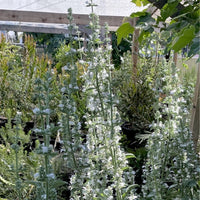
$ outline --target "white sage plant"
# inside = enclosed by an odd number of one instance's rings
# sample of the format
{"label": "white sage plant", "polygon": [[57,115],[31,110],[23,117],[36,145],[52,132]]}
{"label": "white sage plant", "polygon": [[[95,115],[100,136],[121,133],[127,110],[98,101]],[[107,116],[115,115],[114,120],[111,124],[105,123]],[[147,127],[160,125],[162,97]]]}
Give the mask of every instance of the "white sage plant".
{"label": "white sage plant", "polygon": [[24,136],[23,133],[21,125],[21,113],[19,112],[18,111],[15,118],[15,122],[16,124],[14,128],[15,132],[14,130],[15,135],[13,136],[14,142],[11,146],[15,153],[15,163],[13,171],[15,172],[15,184],[17,196],[17,198],[22,199],[23,197],[24,181],[23,183],[21,176],[20,178],[20,173],[22,173],[24,169],[23,164],[19,162],[20,160],[20,151],[24,150],[23,149],[22,145],[24,141],[28,141],[28,136]]}
{"label": "white sage plant", "polygon": [[155,89],[157,90],[157,97],[158,101],[154,104],[155,110],[155,121],[152,125],[153,132],[149,138],[147,147],[148,149],[147,161],[144,167],[144,176],[143,195],[141,199],[150,199],[157,200],[166,199],[187,200],[198,199],[200,195],[198,183],[200,179],[200,169],[199,162],[194,149],[191,136],[193,136],[189,130],[189,113],[188,106],[183,95],[183,90],[178,77],[176,67],[170,63],[163,62],[158,72],[158,77],[156,81]]}
{"label": "white sage plant", "polygon": [[36,128],[35,126],[34,132],[38,135],[43,137],[44,142],[40,145],[38,151],[37,149],[38,154],[42,156],[43,157],[43,161],[44,165],[40,166],[39,172],[34,175],[35,182],[33,182],[36,186],[36,200],[56,200],[57,198],[57,194],[55,186],[56,186],[56,178],[52,168],[51,161],[53,154],[53,147],[50,143],[50,138],[55,128],[53,124],[50,123],[50,115],[54,112],[51,108],[51,103],[54,99],[55,97],[52,92],[52,85],[53,79],[52,74],[50,69],[48,69],[46,73],[43,78],[44,79],[38,78],[36,79],[35,84],[36,85],[35,89],[36,93],[35,96],[38,102],[38,106],[33,109],[33,113],[35,114],[37,119],[40,123]]}
{"label": "white sage plant", "polygon": [[78,73],[77,64],[74,59],[75,55],[78,51],[73,46],[73,33],[77,31],[77,27],[73,22],[72,9],[68,9],[68,18],[69,22],[68,29],[70,33],[69,36],[70,41],[69,44],[70,49],[67,56],[70,56],[70,61],[67,65],[63,67],[62,72],[61,83],[61,87],[60,91],[62,95],[61,96],[61,100],[59,106],[61,112],[60,127],[59,131],[60,131],[63,142],[64,150],[63,154],[64,158],[67,168],[71,170],[73,174],[72,173],[70,184],[71,195],[71,199],[77,199],[74,197],[79,196],[81,200],[83,197],[82,191],[83,185],[83,181],[81,181],[81,177],[83,168],[87,165],[87,159],[86,155],[87,155],[85,144],[83,142],[83,138],[81,132],[81,125],[77,111],[77,103],[76,99],[79,91],[77,80]]}
{"label": "white sage plant", "polygon": [[[78,177],[76,176],[72,177],[72,182],[80,182],[84,185],[80,189],[83,196],[80,196],[80,192],[77,191],[70,199],[83,199],[87,200],[89,199],[110,200],[135,199],[138,197],[134,195],[134,173],[125,172],[124,170],[129,168],[128,167],[125,153],[120,148],[120,134],[119,136],[120,128],[119,123],[121,122],[115,105],[117,100],[113,94],[112,81],[112,72],[114,67],[111,63],[111,51],[110,40],[108,36],[108,27],[106,27],[106,37],[104,41],[101,41],[100,36],[100,27],[98,22],[98,18],[93,11],[94,4],[91,0],[87,5],[92,7],[92,12],[90,16],[91,21],[90,26],[92,33],[89,37],[88,46],[88,52],[87,69],[83,75],[84,82],[83,91],[87,100],[86,106],[87,110],[85,116],[87,127],[86,147],[87,149],[87,166],[81,171],[82,175]],[[129,188],[126,180],[129,175]]]}

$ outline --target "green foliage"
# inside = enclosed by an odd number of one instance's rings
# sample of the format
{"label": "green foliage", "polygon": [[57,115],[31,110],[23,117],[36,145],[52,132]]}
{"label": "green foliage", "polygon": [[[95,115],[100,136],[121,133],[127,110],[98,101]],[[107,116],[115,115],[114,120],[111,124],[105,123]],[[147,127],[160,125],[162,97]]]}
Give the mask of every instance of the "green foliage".
{"label": "green foliage", "polygon": [[139,0],[133,0],[131,1],[137,5],[135,6],[139,6],[138,7],[142,6],[142,2]]}
{"label": "green foliage", "polygon": [[55,56],[56,60],[56,67],[61,73],[61,68],[67,64],[69,62],[70,58],[67,56],[66,55],[69,51],[70,50],[70,46],[65,44],[65,43],[66,42],[62,43],[60,47],[58,49]]}
{"label": "green foliage", "polygon": [[124,38],[128,37],[128,35],[133,33],[134,29],[135,28],[131,26],[130,23],[126,22],[127,23],[122,24],[119,29],[118,29],[116,33],[117,33],[117,44],[119,45],[123,37]]}
{"label": "green foliage", "polygon": [[136,26],[137,28],[141,28],[145,30],[146,32],[150,27],[155,21],[155,20],[151,15],[151,14],[147,12],[145,13],[143,14],[145,15],[141,15],[140,13],[140,16],[138,20],[137,21]]}
{"label": "green foliage", "polygon": [[11,44],[6,42],[4,37],[0,42],[0,82],[1,86],[0,91],[0,104],[1,112],[0,110],[1,115],[7,116],[7,109],[11,109],[11,117],[15,117],[18,110],[22,113],[22,120],[27,121],[32,119],[32,111],[34,102],[33,95],[33,90],[32,86],[37,75],[41,75],[46,70],[47,60],[43,55],[40,59],[36,56],[35,43],[32,38],[26,36],[25,41],[24,48],[17,47]]}
{"label": "green foliage", "polygon": [[147,15],[149,13],[144,12],[145,10],[141,12],[135,12],[137,13],[133,12],[130,16],[130,17],[135,18],[135,17],[139,17]]}
{"label": "green foliage", "polygon": [[[196,52],[200,52],[200,47],[199,43],[200,39],[200,35],[198,35],[192,40],[191,45],[191,47],[189,52],[188,55],[190,57],[194,56],[196,53]],[[197,61],[200,62],[200,60]]]}
{"label": "green foliage", "polygon": [[126,39],[122,39],[122,40],[118,46],[117,43],[117,36],[115,32],[112,32],[112,56],[113,64],[114,64],[116,69],[118,69],[120,67],[121,63],[121,57],[123,56],[125,52],[130,51],[131,51],[131,43],[132,39],[131,35]]}
{"label": "green foliage", "polygon": [[131,55],[132,54],[128,53],[123,56],[123,62],[119,70],[116,70],[114,74],[114,86],[116,95],[119,96],[118,108],[120,112],[121,116],[123,120],[131,122],[136,120],[137,122],[142,121],[148,124],[150,124],[154,118],[152,110],[153,109],[152,104],[154,101],[154,93],[152,92],[152,88],[154,84],[154,80],[156,76],[156,68],[151,60],[144,62],[142,59],[141,62],[138,66],[138,69],[136,77],[136,82],[134,81],[132,73],[132,60]]}
{"label": "green foliage", "polygon": [[178,38],[177,36],[172,43],[172,49],[176,51],[174,52],[176,52],[180,50],[193,40],[193,39],[195,36],[195,28],[193,25],[184,29],[183,30],[180,34]]}
{"label": "green foliage", "polygon": [[169,2],[165,4],[161,10],[161,18],[158,20],[162,21],[165,21],[168,17],[172,16],[176,11],[177,13],[177,8],[176,8],[180,1],[178,0],[179,1],[175,1],[171,2],[173,1],[167,1]]}
{"label": "green foliage", "polygon": [[45,54],[47,54],[53,58],[53,59],[56,57],[54,57],[57,51],[57,47],[58,49],[62,43],[67,40],[66,39],[65,36],[61,34],[55,34],[39,33],[26,33],[24,34],[29,35],[34,38],[34,41],[37,41],[37,45],[43,48]]}
{"label": "green foliage", "polygon": [[[148,32],[150,34],[159,29],[161,32],[170,31],[169,37],[167,38],[168,42],[166,45],[166,49],[171,49],[177,52],[184,47],[188,45],[190,50],[187,56],[193,56],[199,53],[199,14],[199,3],[196,1],[185,1],[182,5],[180,0],[176,1],[167,1],[163,6],[161,1],[159,2],[151,0],[151,3],[156,5],[160,10],[161,16],[159,16],[155,19],[152,18],[151,13],[149,13],[145,10],[142,12],[133,13],[129,16],[133,18],[138,16],[137,25],[133,28],[139,28],[141,31],[139,39],[140,43],[143,39],[143,36],[146,36]],[[124,37],[132,33],[131,27],[128,29],[123,29],[122,27],[127,25],[122,24],[117,31],[119,36],[119,41]],[[140,7],[144,2],[146,5],[146,1],[141,0],[131,1]],[[171,22],[168,21],[169,17],[171,18]],[[146,34],[143,34],[145,30]]]}
{"label": "green foliage", "polygon": [[[0,161],[0,197],[4,198],[13,199],[32,199],[32,187],[28,183],[32,178],[33,172],[34,174],[40,163],[40,158],[36,157],[34,153],[30,153],[28,156],[24,150],[24,145],[30,141],[30,136],[25,134],[22,129],[21,124],[19,120],[19,115],[15,120],[16,125],[12,128],[11,120],[10,118],[5,128],[0,128],[1,135],[6,145],[0,144],[0,152],[1,156]],[[12,113],[8,110],[9,115]]]}
{"label": "green foliage", "polygon": [[131,1],[137,5],[135,6],[142,7],[140,6],[145,6],[150,3],[149,2],[148,0],[133,0]]}

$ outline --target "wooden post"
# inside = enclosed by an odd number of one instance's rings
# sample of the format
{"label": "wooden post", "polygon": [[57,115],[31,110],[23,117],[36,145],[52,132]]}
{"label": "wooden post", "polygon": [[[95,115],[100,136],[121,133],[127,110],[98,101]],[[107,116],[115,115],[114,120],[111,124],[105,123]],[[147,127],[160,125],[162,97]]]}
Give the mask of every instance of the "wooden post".
{"label": "wooden post", "polygon": [[190,127],[192,132],[192,136],[194,144],[195,151],[196,149],[197,151],[197,146],[200,134],[200,64],[198,64],[198,69],[197,80],[196,84],[194,97],[193,102],[193,106],[191,118],[191,127]]}
{"label": "wooden post", "polygon": [[[139,45],[138,41],[139,33],[139,29],[135,29],[133,34],[132,45],[132,52],[133,68],[133,77],[134,81],[136,81],[137,71],[138,56],[139,50]],[[135,27],[137,19],[138,18],[134,18],[133,25]]]}
{"label": "wooden post", "polygon": [[178,53],[174,53],[173,61],[174,61],[175,66],[177,66]]}
{"label": "wooden post", "polygon": [[83,39],[84,37],[83,46],[86,50],[87,48],[87,38],[85,32],[83,32]]}

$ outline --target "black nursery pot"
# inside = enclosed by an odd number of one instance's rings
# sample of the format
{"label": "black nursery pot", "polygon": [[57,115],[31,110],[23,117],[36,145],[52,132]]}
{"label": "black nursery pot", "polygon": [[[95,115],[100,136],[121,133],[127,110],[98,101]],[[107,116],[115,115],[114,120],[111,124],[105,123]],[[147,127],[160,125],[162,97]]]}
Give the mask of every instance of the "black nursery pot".
{"label": "black nursery pot", "polygon": [[142,192],[141,191],[143,180],[142,176],[143,174],[142,166],[143,166],[145,161],[147,152],[145,148],[145,146],[147,142],[147,140],[140,141],[142,140],[135,137],[140,134],[144,134],[146,129],[146,127],[140,126],[133,123],[127,122],[126,122],[121,126],[122,132],[122,134],[126,136],[124,140],[123,138],[122,145],[128,152],[132,152],[137,158],[138,159],[135,158],[129,159],[129,166],[131,166],[136,173],[135,176],[135,183],[139,185],[139,186],[136,190],[136,191],[138,194]]}
{"label": "black nursery pot", "polygon": [[141,134],[145,134],[145,129],[144,127],[140,127],[133,123],[128,122],[124,122],[126,123],[122,124],[121,128],[122,130],[122,134],[126,136],[126,143],[127,147],[133,149],[133,150],[143,147],[145,147],[147,141],[146,140],[140,141],[142,140],[136,137],[136,136]]}
{"label": "black nursery pot", "polygon": [[24,130],[25,134],[29,134],[27,133],[34,128],[34,122],[32,121],[28,121],[30,122],[26,122],[26,124],[24,128]]}
{"label": "black nursery pot", "polygon": [[122,127],[122,132],[125,136],[126,134],[127,140],[133,141],[131,140],[135,140],[136,133],[137,133],[134,128],[132,123],[128,122],[124,122],[126,123],[122,124],[121,129]]}
{"label": "black nursery pot", "polygon": [[5,127],[5,125],[8,121],[8,119],[2,116],[0,116],[0,128],[3,127]]}

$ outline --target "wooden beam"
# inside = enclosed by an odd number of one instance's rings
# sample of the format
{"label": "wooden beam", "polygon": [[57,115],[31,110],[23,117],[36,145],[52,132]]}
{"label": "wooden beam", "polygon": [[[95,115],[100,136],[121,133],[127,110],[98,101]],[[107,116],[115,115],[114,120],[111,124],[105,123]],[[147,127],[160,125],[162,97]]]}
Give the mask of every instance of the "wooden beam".
{"label": "wooden beam", "polygon": [[191,120],[191,128],[194,145],[194,147],[197,151],[197,146],[200,135],[200,64],[198,64],[198,69],[197,80],[196,84],[194,97],[193,102],[193,106]]}
{"label": "wooden beam", "polygon": [[[26,22],[45,23],[68,24],[67,14],[62,13],[42,12],[14,10],[8,10],[0,9],[0,21],[11,21]],[[99,16],[100,24],[101,25],[103,26],[106,22],[112,27],[118,27],[122,24],[124,17],[120,16]],[[89,16],[85,14],[73,14],[74,20],[77,25],[88,25],[89,21]]]}
{"label": "wooden beam", "polygon": [[25,32],[42,33],[59,34],[66,34],[70,32],[65,28],[55,27],[57,26],[53,27],[39,26],[32,25],[26,24],[28,25],[24,24],[10,24],[0,23],[0,30],[7,31]]}

